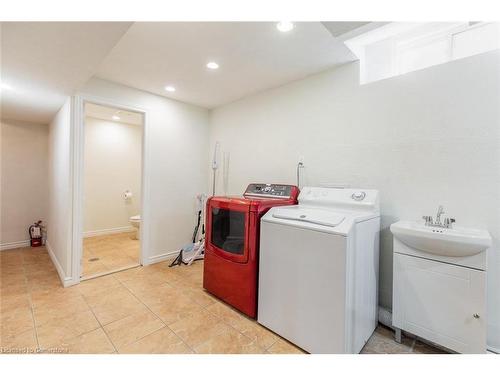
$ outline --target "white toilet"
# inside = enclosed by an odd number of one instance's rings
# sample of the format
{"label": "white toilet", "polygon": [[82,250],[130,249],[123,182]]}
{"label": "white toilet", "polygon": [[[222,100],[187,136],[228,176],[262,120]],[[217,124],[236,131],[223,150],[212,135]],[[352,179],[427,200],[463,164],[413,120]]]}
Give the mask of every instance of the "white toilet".
{"label": "white toilet", "polygon": [[131,224],[135,229],[132,239],[138,240],[140,237],[140,227],[141,219],[140,215],[136,215],[129,218],[130,225]]}

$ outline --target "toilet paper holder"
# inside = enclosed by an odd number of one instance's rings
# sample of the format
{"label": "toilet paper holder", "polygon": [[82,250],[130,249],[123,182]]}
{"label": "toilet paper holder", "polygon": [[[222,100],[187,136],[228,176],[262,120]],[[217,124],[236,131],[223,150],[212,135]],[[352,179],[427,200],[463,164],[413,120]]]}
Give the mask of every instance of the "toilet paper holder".
{"label": "toilet paper holder", "polygon": [[129,200],[131,199],[133,195],[131,191],[129,190],[125,190],[124,194],[123,197],[124,195],[124,200]]}

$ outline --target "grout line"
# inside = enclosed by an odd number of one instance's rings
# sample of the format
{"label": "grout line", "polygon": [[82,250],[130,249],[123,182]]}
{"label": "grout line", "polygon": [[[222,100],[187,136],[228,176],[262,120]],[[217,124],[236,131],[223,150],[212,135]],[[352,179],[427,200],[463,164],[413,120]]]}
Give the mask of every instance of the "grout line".
{"label": "grout line", "polygon": [[[258,338],[253,338],[241,331],[236,327],[230,323],[226,322],[220,318],[214,313],[209,310],[205,307],[206,310],[212,315],[218,318],[226,324],[237,331],[239,333],[248,338],[253,342],[255,341],[257,346],[261,347],[265,352],[269,349],[275,344],[276,344],[281,337],[273,332],[270,333],[277,338],[266,348],[256,342]],[[254,324],[263,329],[267,330],[267,328],[260,326],[258,322],[251,319],[245,316],[238,316],[244,320],[249,320],[249,324]],[[218,302],[231,310],[239,315],[242,314],[223,301],[219,299],[216,303]],[[210,306],[212,305],[207,305]]]}
{"label": "grout line", "polygon": [[[25,284],[28,294],[29,307],[33,324],[33,328],[35,335],[36,345],[38,350],[45,349],[50,349],[48,348],[41,348],[38,336],[38,331],[34,311],[34,307],[33,300],[32,296],[33,290],[29,283],[28,273],[24,259],[22,250],[27,250],[23,248],[20,252],[21,256],[22,266]],[[81,292],[79,296],[83,297],[85,303],[96,319],[101,328],[103,328],[92,309],[90,307],[83,294]],[[100,328],[97,328],[90,331],[85,332],[77,336],[72,337],[74,338],[79,337],[83,335],[93,331]],[[31,265],[35,265],[39,266],[41,264],[36,262],[34,263],[28,263]],[[109,337],[108,338],[112,344],[115,349],[115,353],[117,351],[113,343]],[[49,291],[52,289],[49,287],[45,290]],[[107,337],[107,332],[103,329],[103,330]],[[39,289],[40,291],[44,291],[45,289]],[[46,253],[46,249],[44,246],[44,250]]]}
{"label": "grout line", "polygon": [[[241,314],[220,300],[216,299],[213,303],[205,304],[200,303],[189,296],[185,296],[194,304],[200,307],[200,311],[204,311],[213,316],[216,320],[233,329],[237,332],[248,338],[266,352],[278,341],[278,337],[267,349],[257,343],[257,338],[253,338],[242,332],[232,324],[226,322],[218,315],[207,309],[218,302],[225,306],[239,315]],[[155,313],[151,309],[148,305],[125,284],[126,281],[122,281],[112,275],[108,275],[114,279],[123,287],[160,321],[164,324],[164,327],[159,328],[133,342],[136,342],[166,327],[187,347],[196,354],[195,348],[190,345],[171,329],[168,324]],[[162,274],[165,278],[164,282],[157,285],[168,285],[176,289],[180,283],[185,285],[187,289],[191,289],[196,292],[203,292],[197,283],[193,283],[191,276],[197,274],[193,273],[183,272],[176,274],[178,280],[168,280],[168,275]],[[101,328],[112,345],[116,353],[120,353],[94,312],[93,308],[89,304],[87,298],[82,292],[77,290],[78,295],[82,297],[87,307],[98,323],[99,327],[74,337],[79,337],[87,333],[95,330]],[[40,348],[34,313],[32,294],[32,288],[27,284],[31,313],[36,337],[37,347]],[[28,283],[28,273],[26,269],[26,265],[22,257],[23,263],[24,282]],[[259,324],[249,319],[249,324]],[[124,270],[111,272],[115,274]],[[246,317],[240,316],[240,319],[247,319]],[[166,261],[160,263],[167,265]],[[184,295],[183,293],[179,291],[180,294]],[[197,272],[201,272],[199,269]]]}
{"label": "grout line", "polygon": [[[90,305],[87,300],[87,298],[84,294],[80,292],[80,294],[82,297],[85,303],[91,312],[102,330],[109,341],[112,345],[114,349],[114,353],[118,353],[118,351],[115,345],[104,328],[104,326],[103,326]],[[80,337],[82,335],[80,335],[76,337]],[[114,279],[114,276],[110,276],[113,277]],[[98,329],[100,328],[95,328]]]}
{"label": "grout line", "polygon": [[38,351],[39,350],[41,350],[40,343],[39,343],[37,327],[34,314],[34,307],[32,297],[32,292],[31,288],[28,283],[28,280],[26,268],[24,262],[24,258],[23,261],[23,269],[26,285],[28,289],[29,301],[31,314],[35,336]]}
{"label": "grout line", "polygon": [[159,329],[144,336],[135,341],[134,342],[134,343],[156,332],[161,329],[166,328],[167,328],[179,338],[187,347],[193,351],[193,353],[196,353],[194,349],[186,342],[174,331],[170,328],[168,324],[155,313],[151,310],[149,306],[145,303],[136,295],[134,293],[129,287],[125,285],[122,281],[118,280],[119,283],[123,286],[141,303],[157,318],[164,324],[165,324],[165,327],[159,328]]}
{"label": "grout line", "polygon": [[[220,303],[239,315],[242,314],[236,310],[223,301],[218,299],[212,303],[204,306],[198,303],[190,298],[195,303],[201,306],[201,308],[217,319],[224,324],[233,329],[240,334],[246,337],[252,341],[249,342],[255,342],[256,345],[265,351],[272,346],[277,342],[280,337],[273,333],[272,334],[277,337],[276,339],[267,349],[261,345],[257,343],[257,337],[253,338],[249,336],[230,323],[226,322],[219,316],[208,309],[208,307],[216,303]],[[254,323],[254,324],[258,325],[258,323],[244,316],[240,316],[241,319],[248,319],[250,324]],[[181,279],[188,279],[188,277],[180,275]],[[220,336],[221,334],[214,337]]]}
{"label": "grout line", "polygon": [[[188,297],[191,301],[201,307],[201,310],[203,310],[213,317],[219,322],[234,330],[239,333],[243,335],[244,334],[230,324],[226,322],[220,317],[208,310],[207,307],[213,305],[211,304],[204,306],[198,303],[191,298]],[[192,349],[194,353],[199,354],[201,354],[197,352],[195,347],[192,348]],[[222,332],[214,336],[215,337],[221,336],[224,332]],[[255,340],[245,335],[244,336],[248,338],[253,342]],[[203,344],[198,345],[199,346]]]}
{"label": "grout line", "polygon": [[[138,250],[138,254],[133,257],[123,254],[123,258],[129,258],[133,260],[137,263],[129,266],[119,267],[115,269],[109,269],[107,265],[103,263],[100,264],[107,270],[93,275],[83,275],[83,266],[82,269],[82,274],[80,277],[80,281],[84,281],[107,275],[133,268],[141,266],[140,262],[141,254],[140,241],[137,241],[139,245]],[[114,240],[122,238],[126,236],[128,237],[129,231],[124,233],[118,233],[96,236],[90,238],[98,239],[104,243],[104,244],[108,244],[109,239]],[[82,249],[82,261],[86,252],[98,257],[100,253],[98,250],[86,248],[85,244],[83,242]],[[116,249],[120,249],[122,245],[118,244],[111,244]]]}
{"label": "grout line", "polygon": [[[118,351],[115,345],[109,336],[104,328],[104,327],[99,320],[96,315],[92,308],[89,304],[84,295],[82,293],[82,297],[85,303],[89,309],[92,313],[94,317],[98,323],[100,327],[104,333],[115,350],[115,353],[118,353]],[[75,337],[80,337],[81,335],[77,336]],[[85,334],[84,332],[82,335]]]}

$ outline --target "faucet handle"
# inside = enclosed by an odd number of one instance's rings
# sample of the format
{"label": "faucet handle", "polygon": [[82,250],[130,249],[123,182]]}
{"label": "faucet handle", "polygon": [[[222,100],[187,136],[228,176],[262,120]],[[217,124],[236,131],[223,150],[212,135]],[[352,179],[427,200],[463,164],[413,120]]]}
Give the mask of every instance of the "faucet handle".
{"label": "faucet handle", "polygon": [[432,216],[428,215],[425,215],[421,217],[425,220],[425,225],[431,225],[433,223],[433,219]]}
{"label": "faucet handle", "polygon": [[446,218],[444,224],[446,228],[450,228],[450,229],[452,228],[452,224],[455,223],[456,220],[453,218]]}

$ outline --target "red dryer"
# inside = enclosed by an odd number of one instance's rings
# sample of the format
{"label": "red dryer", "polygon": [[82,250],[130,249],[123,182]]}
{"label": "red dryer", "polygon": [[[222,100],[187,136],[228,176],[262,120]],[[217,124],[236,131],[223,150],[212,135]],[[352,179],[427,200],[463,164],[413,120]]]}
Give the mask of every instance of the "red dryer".
{"label": "red dryer", "polygon": [[299,190],[296,186],[271,184],[250,184],[242,197],[212,197],[207,201],[206,220],[206,232],[203,285],[206,290],[252,318],[256,318],[257,312],[257,300],[258,264],[260,224],[261,217],[273,206],[297,204]]}

